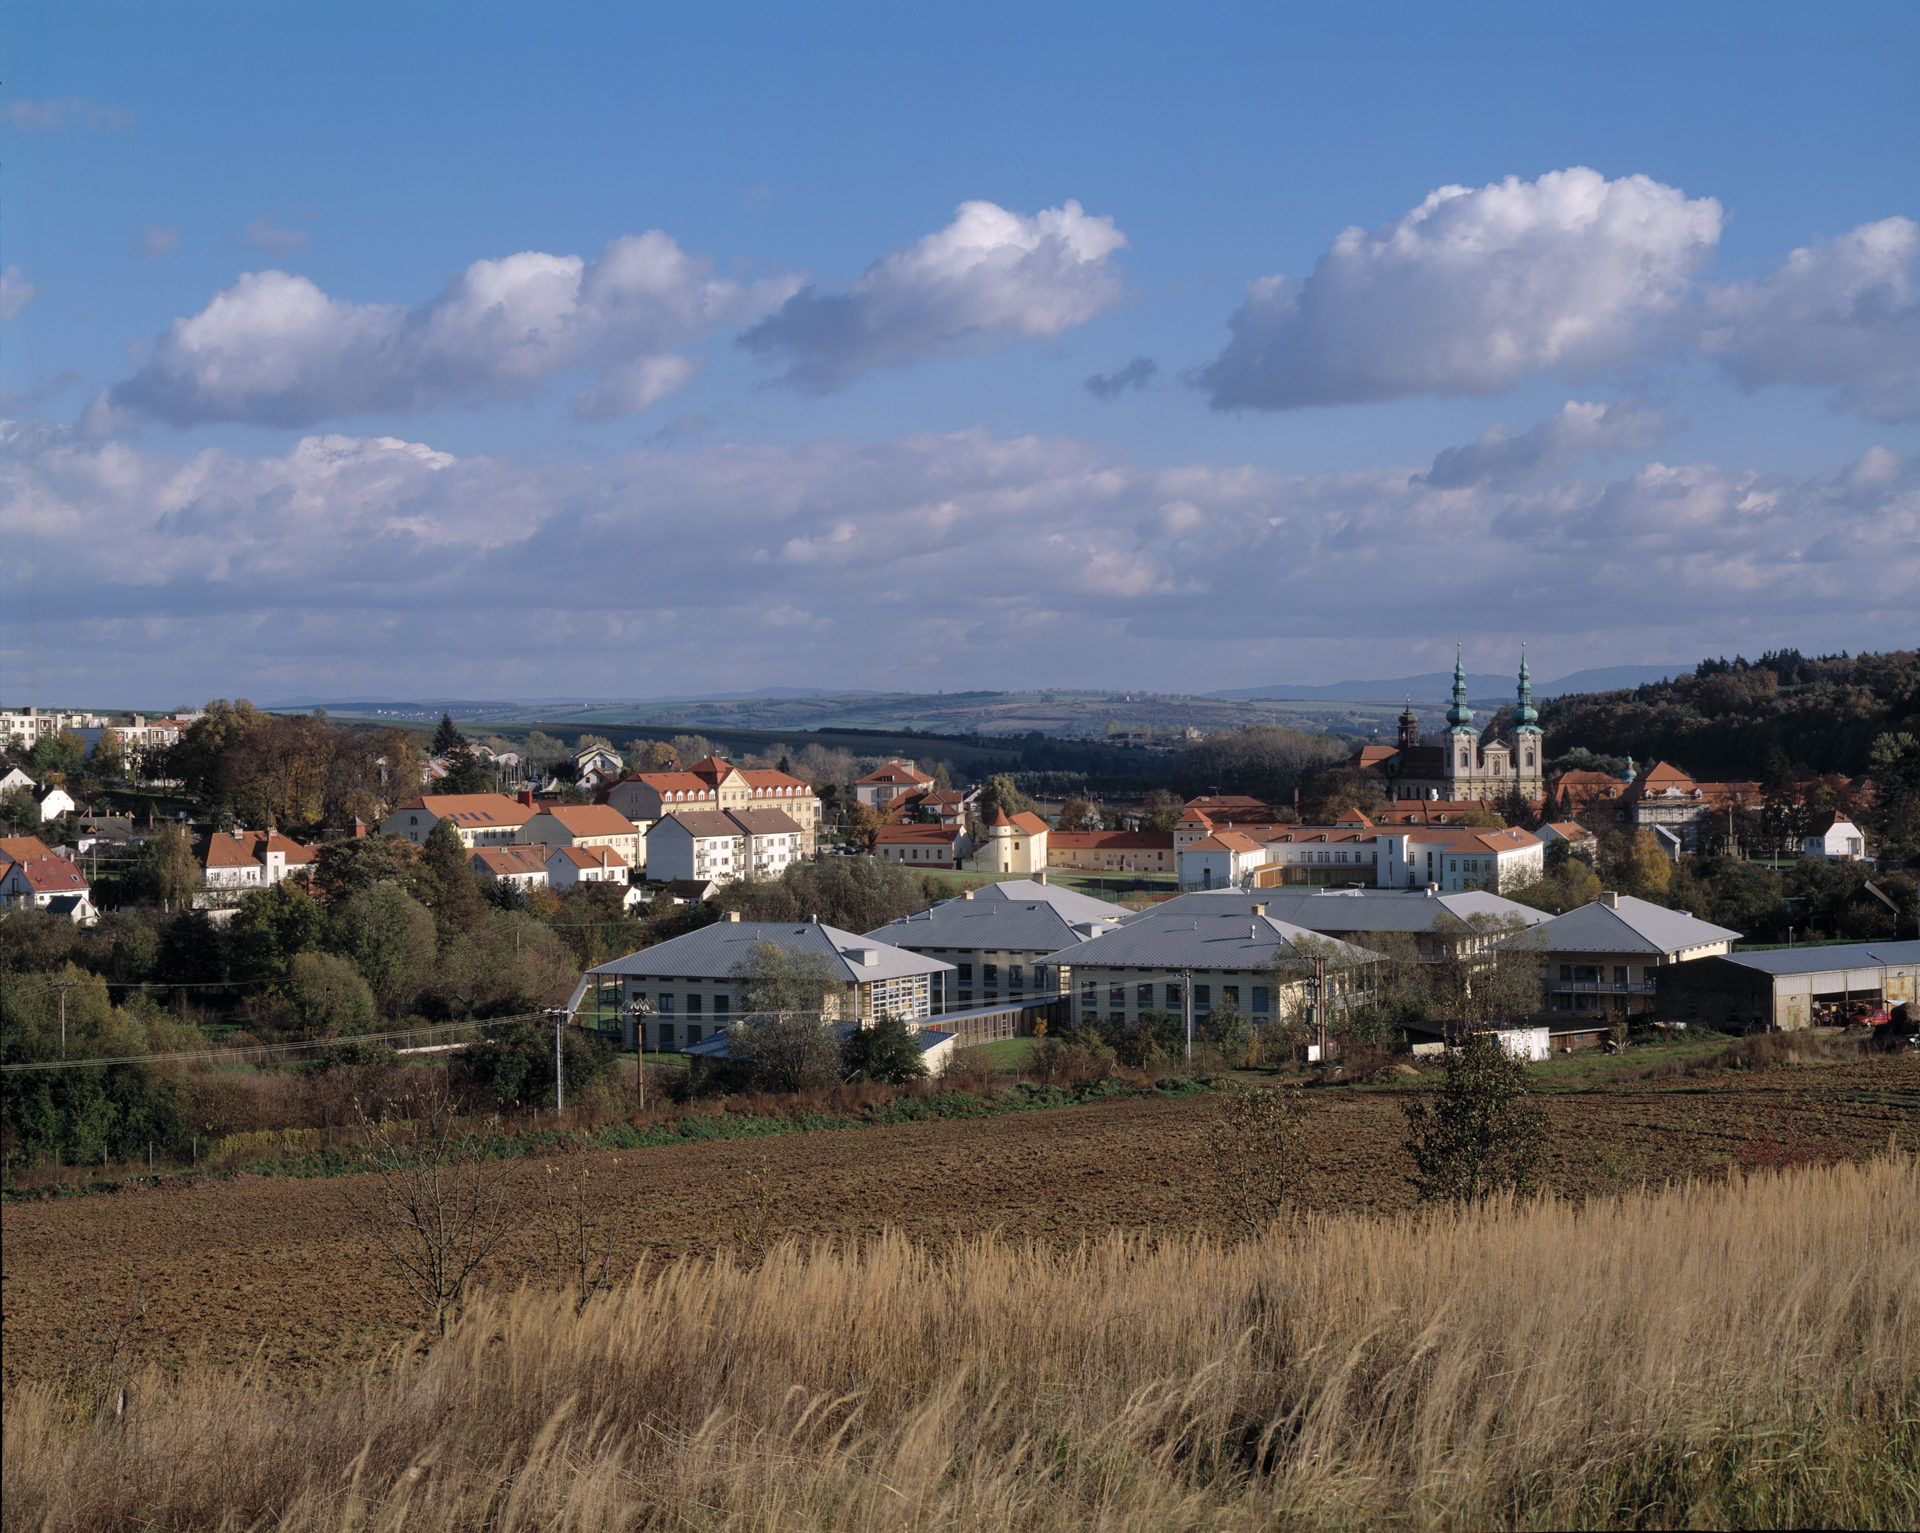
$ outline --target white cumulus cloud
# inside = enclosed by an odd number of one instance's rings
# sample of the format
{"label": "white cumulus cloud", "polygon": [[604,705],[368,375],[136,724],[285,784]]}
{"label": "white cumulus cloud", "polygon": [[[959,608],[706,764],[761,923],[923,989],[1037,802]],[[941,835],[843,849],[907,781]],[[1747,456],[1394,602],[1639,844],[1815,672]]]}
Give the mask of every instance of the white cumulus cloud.
{"label": "white cumulus cloud", "polygon": [[710,261],[687,255],[669,235],[652,231],[613,240],[596,259],[532,252],[475,262],[419,307],[356,303],[331,296],[305,277],[278,270],[249,273],[156,338],[145,366],[109,391],[92,418],[111,424],[143,417],[182,427],[223,420],[296,427],[371,412],[399,412],[517,398],[574,369],[595,369],[600,381],[576,399],[576,412],[591,418],[643,409],[685,383],[697,364],[680,350],[703,339],[716,325],[760,314],[788,295],[792,283],[742,284],[715,277]]}
{"label": "white cumulus cloud", "polygon": [[1826,244],[1794,250],[1780,267],[1761,281],[1721,285],[1706,293],[1700,346],[1749,389],[1782,382],[1830,390],[1835,407],[1854,409],[1879,420],[1913,419],[1920,411],[1920,284],[1916,279],[1916,261],[1920,259],[1920,225],[1902,216],[1860,226]]}
{"label": "white cumulus cloud", "polygon": [[740,344],[759,355],[788,362],[784,381],[814,392],[832,391],[868,369],[902,366],[933,354],[983,348],[1005,339],[1051,337],[1090,320],[1121,297],[1121,276],[1110,258],[1128,242],[1110,217],[1087,215],[1077,201],[1026,216],[983,200],[963,203],[950,225],[885,255],[844,292],[824,292],[810,284],[740,338]]}
{"label": "white cumulus cloud", "polygon": [[[591,690],[612,696],[778,684],[892,687],[1022,685],[1049,678],[1195,691],[1281,679],[1318,664],[1431,668],[1425,644],[1453,639],[1466,611],[1487,638],[1532,638],[1540,664],[1578,670],[1595,652],[1664,657],[1779,644],[1779,613],[1790,612],[1795,643],[1858,648],[1911,628],[1912,591],[1920,587],[1920,462],[1881,447],[1834,473],[1799,478],[1715,463],[1651,463],[1617,479],[1488,475],[1442,487],[1414,467],[1292,477],[1242,465],[1143,466],[1097,443],[981,432],[635,452],[587,466],[457,457],[394,437],[314,435],[271,457],[214,449],[185,454],[52,435],[29,450],[18,426],[0,461],[0,669],[64,680],[66,691],[269,696],[308,689],[493,696]],[[523,610],[528,591],[566,592],[503,645],[500,614]],[[1596,440],[1627,428],[1563,413],[1555,430]],[[53,589],[63,617],[57,635],[27,622]],[[1603,602],[1566,601],[1567,591],[1605,591]]]}
{"label": "white cumulus cloud", "polygon": [[1478,188],[1442,186],[1404,216],[1376,230],[1348,229],[1337,238],[1303,281],[1276,275],[1251,284],[1224,352],[1198,376],[1216,408],[1278,409],[1391,399],[1415,394],[1491,396],[1541,372],[1588,376],[1637,358],[1660,323],[1686,299],[1690,282],[1720,239],[1721,205],[1636,174],[1609,181],[1597,171],[1576,166],[1529,182],[1513,178]]}
{"label": "white cumulus cloud", "polygon": [[1495,425],[1473,443],[1442,450],[1423,479],[1433,489],[1482,485],[1504,490],[1533,483],[1565,470],[1589,455],[1647,450],[1655,445],[1667,426],[1664,412],[1630,398],[1611,405],[1570,400],[1560,412],[1515,437],[1505,425]]}

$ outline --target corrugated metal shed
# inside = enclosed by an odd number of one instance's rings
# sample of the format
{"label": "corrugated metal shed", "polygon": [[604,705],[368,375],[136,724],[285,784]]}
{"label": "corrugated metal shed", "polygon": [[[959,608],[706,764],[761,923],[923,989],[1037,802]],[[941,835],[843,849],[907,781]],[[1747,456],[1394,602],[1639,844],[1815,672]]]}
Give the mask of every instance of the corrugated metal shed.
{"label": "corrugated metal shed", "polygon": [[1264,906],[1271,917],[1319,933],[1467,931],[1474,917],[1515,918],[1532,927],[1551,919],[1544,912],[1482,891],[1442,894],[1418,890],[1362,889],[1324,890],[1270,888],[1250,890],[1230,889],[1192,892],[1128,918],[1128,924],[1161,913],[1230,910],[1244,916],[1256,905]]}
{"label": "corrugated metal shed", "polygon": [[1251,970],[1318,950],[1353,961],[1372,961],[1380,955],[1283,921],[1237,909],[1178,909],[1179,901],[1135,916],[1113,931],[1056,954],[1050,961],[1068,964],[1077,969],[1100,967]]}
{"label": "corrugated metal shed", "polygon": [[[951,971],[953,966],[872,938],[817,923],[734,922],[725,920],[601,965],[587,972],[599,976],[654,976],[673,979],[726,979],[747,963],[754,945],[768,941],[792,951],[824,953],[837,964],[843,981],[860,983]],[[864,951],[874,953],[876,961],[867,965],[854,956]]]}
{"label": "corrugated metal shed", "polygon": [[1920,963],[1920,940],[1851,944],[1751,952],[1735,952],[1724,955],[1724,961],[1775,975],[1803,974]]}
{"label": "corrugated metal shed", "polygon": [[868,935],[889,943],[918,950],[1005,951],[1052,953],[1085,939],[1074,927],[1098,922],[1102,928],[1127,914],[1120,906],[1025,880],[988,887],[1007,892],[990,894],[980,889],[973,898],[957,897],[889,923]]}

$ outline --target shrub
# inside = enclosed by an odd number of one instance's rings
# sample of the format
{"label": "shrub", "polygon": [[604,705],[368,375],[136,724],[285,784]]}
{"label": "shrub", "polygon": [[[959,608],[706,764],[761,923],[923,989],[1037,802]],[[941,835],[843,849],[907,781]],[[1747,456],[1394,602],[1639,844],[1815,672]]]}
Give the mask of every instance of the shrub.
{"label": "shrub", "polygon": [[1407,1151],[1413,1163],[1415,1184],[1422,1199],[1477,1202],[1503,1191],[1525,1194],[1533,1185],[1545,1139],[1545,1119],[1538,1106],[1528,1100],[1526,1064],[1507,1052],[1492,1033],[1478,1032],[1449,1052],[1437,1099],[1403,1103],[1408,1125]]}
{"label": "shrub", "polygon": [[845,1078],[851,1082],[871,1081],[898,1084],[925,1078],[928,1072],[922,1053],[918,1029],[889,1014],[865,1028],[855,1028],[842,1042],[842,1068]]}

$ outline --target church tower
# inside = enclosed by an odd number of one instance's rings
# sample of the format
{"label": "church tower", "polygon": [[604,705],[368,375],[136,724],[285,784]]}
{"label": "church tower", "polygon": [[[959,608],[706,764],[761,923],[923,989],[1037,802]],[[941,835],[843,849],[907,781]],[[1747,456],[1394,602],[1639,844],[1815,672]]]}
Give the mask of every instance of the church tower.
{"label": "church tower", "polygon": [[[1467,685],[1462,655],[1457,644],[1456,664],[1452,682],[1452,703],[1446,714],[1448,729],[1445,739],[1445,776],[1456,784],[1475,777],[1476,732],[1473,727],[1473,713],[1467,703]],[[1451,791],[1448,797],[1453,798],[1470,796],[1462,791]]]}
{"label": "church tower", "polygon": [[1417,716],[1412,708],[1410,695],[1407,699],[1406,709],[1399,717],[1398,748],[1402,751],[1407,751],[1417,748],[1420,744],[1420,730]]}
{"label": "church tower", "polygon": [[1539,724],[1539,715],[1532,698],[1530,672],[1523,643],[1513,727],[1513,769],[1521,791],[1529,797],[1538,797],[1544,790],[1544,736]]}

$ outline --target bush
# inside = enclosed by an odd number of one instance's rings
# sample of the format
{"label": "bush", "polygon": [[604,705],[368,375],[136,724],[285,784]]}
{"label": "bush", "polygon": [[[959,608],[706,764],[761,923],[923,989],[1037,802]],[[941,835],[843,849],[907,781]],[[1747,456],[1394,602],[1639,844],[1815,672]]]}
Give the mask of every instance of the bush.
{"label": "bush", "polygon": [[[455,1080],[469,1091],[487,1098],[502,1108],[552,1106],[554,1093],[554,1059],[552,1029],[544,1024],[528,1022],[510,1026],[472,1044],[456,1057]],[[614,1050],[594,1032],[571,1027],[564,1030],[565,1081],[568,1092],[579,1091],[609,1071],[615,1063]]]}
{"label": "bush", "polygon": [[1476,1203],[1505,1190],[1524,1195],[1532,1187],[1544,1147],[1546,1124],[1539,1107],[1528,1100],[1528,1071],[1524,1062],[1508,1053],[1492,1033],[1471,1033],[1461,1045],[1449,1051],[1437,1101],[1404,1103],[1408,1127],[1407,1149],[1414,1166],[1414,1182],[1422,1199]]}
{"label": "bush", "polygon": [[883,1082],[898,1084],[925,1078],[928,1072],[922,1053],[918,1029],[889,1014],[865,1028],[856,1027],[843,1041],[841,1051],[843,1076],[850,1082]]}

